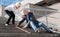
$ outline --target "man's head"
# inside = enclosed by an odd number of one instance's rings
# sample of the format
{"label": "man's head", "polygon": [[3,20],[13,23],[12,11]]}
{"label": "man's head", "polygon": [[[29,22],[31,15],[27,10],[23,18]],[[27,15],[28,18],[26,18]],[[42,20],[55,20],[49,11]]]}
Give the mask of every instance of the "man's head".
{"label": "man's head", "polygon": [[16,6],[18,9],[21,5],[21,3],[19,2],[18,3],[17,1]]}
{"label": "man's head", "polygon": [[28,14],[28,10],[26,9],[23,11],[24,15],[27,15]]}

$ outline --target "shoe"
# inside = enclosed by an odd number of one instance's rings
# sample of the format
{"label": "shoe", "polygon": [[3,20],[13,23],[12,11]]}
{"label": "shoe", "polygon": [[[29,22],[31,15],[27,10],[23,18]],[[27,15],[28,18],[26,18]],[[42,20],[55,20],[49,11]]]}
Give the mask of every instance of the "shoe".
{"label": "shoe", "polygon": [[51,30],[49,33],[53,33]]}
{"label": "shoe", "polygon": [[37,29],[36,33],[40,33],[39,29],[38,31]]}
{"label": "shoe", "polygon": [[38,32],[39,33],[40,33],[39,29]]}
{"label": "shoe", "polygon": [[46,30],[46,33],[54,33],[52,31],[48,32]]}
{"label": "shoe", "polygon": [[8,24],[5,24],[5,26],[8,26]]}

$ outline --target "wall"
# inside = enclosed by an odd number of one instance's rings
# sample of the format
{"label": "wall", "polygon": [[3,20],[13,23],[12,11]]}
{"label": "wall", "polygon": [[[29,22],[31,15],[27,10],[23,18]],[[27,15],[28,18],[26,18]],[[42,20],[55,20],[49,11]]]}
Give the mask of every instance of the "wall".
{"label": "wall", "polygon": [[0,18],[2,15],[2,6],[0,6]]}

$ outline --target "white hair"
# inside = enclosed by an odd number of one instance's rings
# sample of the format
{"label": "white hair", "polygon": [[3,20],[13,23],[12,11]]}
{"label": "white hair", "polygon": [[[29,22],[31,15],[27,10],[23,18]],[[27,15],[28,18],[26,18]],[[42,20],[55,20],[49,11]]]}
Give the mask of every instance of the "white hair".
{"label": "white hair", "polygon": [[22,3],[18,2],[17,1],[16,6],[21,5],[21,4]]}

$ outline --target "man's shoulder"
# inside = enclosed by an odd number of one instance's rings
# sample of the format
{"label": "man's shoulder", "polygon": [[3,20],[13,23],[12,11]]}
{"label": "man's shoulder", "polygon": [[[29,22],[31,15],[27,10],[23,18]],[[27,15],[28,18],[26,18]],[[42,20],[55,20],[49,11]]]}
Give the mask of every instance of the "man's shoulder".
{"label": "man's shoulder", "polygon": [[6,8],[15,6],[15,4],[11,4],[11,5],[6,6]]}

